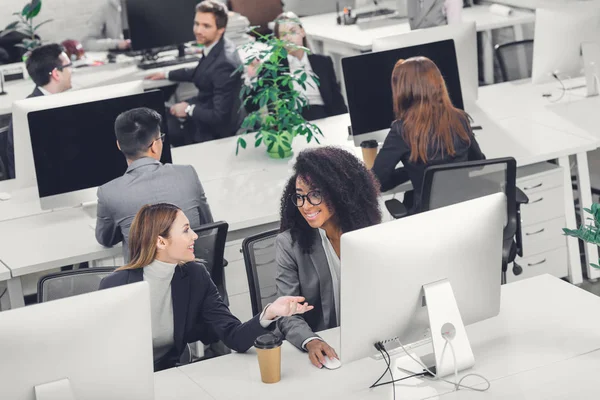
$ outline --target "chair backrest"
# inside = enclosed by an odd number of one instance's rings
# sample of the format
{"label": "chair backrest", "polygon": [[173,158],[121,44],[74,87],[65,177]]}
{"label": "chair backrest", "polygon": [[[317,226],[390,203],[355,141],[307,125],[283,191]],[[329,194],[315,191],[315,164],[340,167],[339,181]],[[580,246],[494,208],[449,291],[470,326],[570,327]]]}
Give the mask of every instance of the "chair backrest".
{"label": "chair backrest", "polygon": [[421,198],[421,207],[420,212],[434,209],[500,192],[505,193],[507,200],[507,224],[504,230],[504,239],[513,238],[517,231],[516,177],[516,161],[513,157],[438,165],[429,167],[425,170]]}
{"label": "chair backrest", "polygon": [[38,289],[37,291],[38,303],[55,300],[96,291],[98,290],[101,280],[112,273],[116,267],[97,267],[95,268],[86,268],[49,274],[41,278],[38,282]]}
{"label": "chair backrest", "polygon": [[503,80],[505,82],[515,80],[528,78],[532,76],[533,48],[533,40],[530,39],[526,40],[518,41],[501,44],[495,46],[495,53]]}
{"label": "chair backrest", "polygon": [[276,229],[252,236],[246,238],[242,244],[242,248],[246,269],[251,301],[253,315],[260,313],[263,308],[278,297],[276,283],[275,279],[277,270],[277,265],[275,261],[275,239],[280,230]]}
{"label": "chair backrest", "polygon": [[220,292],[221,296],[225,298],[224,283],[224,272],[223,268],[224,252],[228,229],[228,223],[221,221],[213,223],[205,224],[193,231],[199,236],[194,245],[194,250],[196,258],[203,260],[212,279]]}
{"label": "chair backrest", "polygon": [[230,0],[231,10],[244,16],[249,19],[250,26],[261,26],[257,30],[262,33],[268,32],[268,23],[275,20],[283,11],[282,0],[255,0],[251,1],[245,0]]}

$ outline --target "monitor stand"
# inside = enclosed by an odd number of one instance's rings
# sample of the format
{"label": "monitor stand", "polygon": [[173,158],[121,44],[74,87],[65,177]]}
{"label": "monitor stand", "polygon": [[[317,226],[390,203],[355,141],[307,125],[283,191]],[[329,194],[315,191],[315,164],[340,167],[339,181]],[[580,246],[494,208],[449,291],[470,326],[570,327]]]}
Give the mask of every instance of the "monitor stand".
{"label": "monitor stand", "polygon": [[69,380],[66,378],[60,380],[35,386],[35,400],[75,400],[75,398]]}
{"label": "monitor stand", "polygon": [[474,357],[450,282],[445,279],[422,286],[427,307],[435,361],[436,373],[437,377],[443,377],[462,370],[472,367],[475,362]]}
{"label": "monitor stand", "polygon": [[600,89],[600,44],[593,42],[582,43],[582,51],[587,91],[587,97],[598,96]]}

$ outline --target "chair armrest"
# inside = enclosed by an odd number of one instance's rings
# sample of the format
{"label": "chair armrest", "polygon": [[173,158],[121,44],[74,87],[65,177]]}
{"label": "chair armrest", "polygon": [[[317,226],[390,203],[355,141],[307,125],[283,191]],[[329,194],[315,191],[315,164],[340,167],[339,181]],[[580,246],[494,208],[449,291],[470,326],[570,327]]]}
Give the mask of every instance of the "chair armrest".
{"label": "chair armrest", "polygon": [[228,262],[227,260],[223,258],[223,267],[227,267],[228,266]]}
{"label": "chair armrest", "polygon": [[517,187],[516,190],[516,199],[517,207],[522,204],[526,204],[529,202],[529,198],[528,197],[522,190]]}
{"label": "chair armrest", "polygon": [[403,203],[396,199],[392,199],[385,201],[385,205],[388,211],[392,216],[393,218],[398,219],[405,217],[408,215],[408,211]]}

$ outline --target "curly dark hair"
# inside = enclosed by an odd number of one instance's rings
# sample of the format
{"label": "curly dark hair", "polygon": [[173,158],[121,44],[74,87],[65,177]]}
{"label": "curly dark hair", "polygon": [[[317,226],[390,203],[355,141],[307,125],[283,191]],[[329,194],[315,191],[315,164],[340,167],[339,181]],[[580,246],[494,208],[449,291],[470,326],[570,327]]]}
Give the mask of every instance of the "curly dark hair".
{"label": "curly dark hair", "polygon": [[327,205],[332,209],[334,222],[343,233],[381,223],[381,213],[378,200],[379,190],[379,183],[372,173],[356,156],[345,150],[335,147],[327,146],[313,149],[308,149],[299,153],[294,168],[294,173],[287,183],[281,201],[281,219],[280,232],[290,229],[293,243],[298,242],[303,252],[308,253],[312,252],[312,246],[314,231],[306,221],[296,206],[290,201],[290,197],[296,193],[296,178],[300,177],[312,187],[320,190]]}

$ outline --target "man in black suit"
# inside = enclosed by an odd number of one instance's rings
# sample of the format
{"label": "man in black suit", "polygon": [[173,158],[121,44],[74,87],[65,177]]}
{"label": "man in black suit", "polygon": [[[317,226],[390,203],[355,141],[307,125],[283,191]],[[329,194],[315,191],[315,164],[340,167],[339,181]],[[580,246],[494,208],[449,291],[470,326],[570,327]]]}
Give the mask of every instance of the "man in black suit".
{"label": "man in black suit", "polygon": [[193,82],[200,92],[196,97],[173,105],[170,109],[170,114],[177,119],[171,119],[169,127],[172,143],[179,144],[187,144],[207,141],[235,135],[243,120],[243,115],[240,111],[241,72],[235,72],[241,63],[234,44],[223,37],[228,19],[226,6],[214,0],[205,0],[197,5],[194,23],[194,32],[197,43],[204,45],[202,58],[195,68],[183,68],[166,73],[162,72],[151,74],[147,79],[167,79],[177,82]]}
{"label": "man in black suit", "polygon": [[[61,46],[57,44],[47,44],[33,50],[26,62],[26,66],[28,74],[36,85],[35,89],[27,98],[49,95],[63,92],[71,88],[71,62]],[[8,127],[7,150],[7,161],[8,179],[15,179],[14,141],[12,120]]]}

